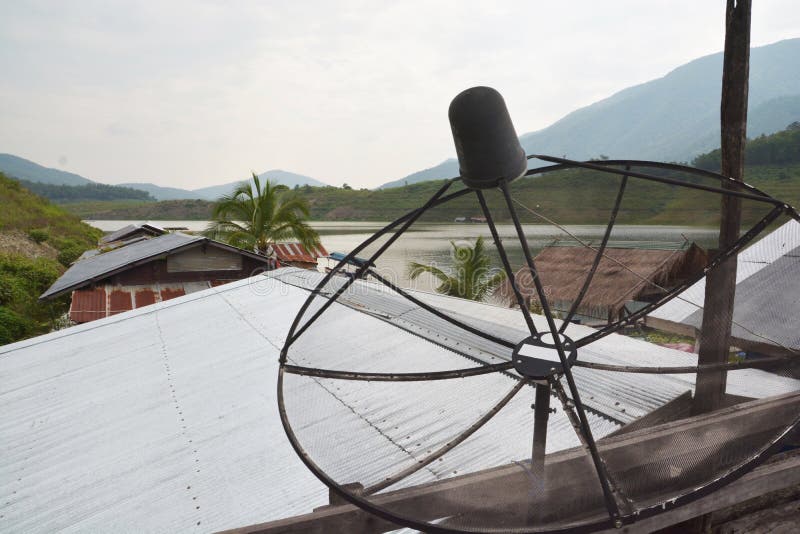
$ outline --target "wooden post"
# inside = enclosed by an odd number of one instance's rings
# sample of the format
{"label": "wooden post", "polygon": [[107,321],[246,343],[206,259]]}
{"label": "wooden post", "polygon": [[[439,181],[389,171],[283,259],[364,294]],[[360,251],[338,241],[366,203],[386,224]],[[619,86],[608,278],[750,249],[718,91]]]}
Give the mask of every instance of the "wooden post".
{"label": "wooden post", "polygon": [[[746,139],[751,7],[751,0],[727,0],[725,46],[723,66],[721,101],[721,174],[743,182],[744,150]],[[730,348],[731,325],[733,317],[736,280],[737,260],[734,256],[709,273],[706,280],[703,320],[700,335],[699,363],[703,365],[727,361]],[[725,391],[727,375],[725,371],[698,373],[693,412],[699,414],[719,408]],[[720,251],[728,248],[739,238],[741,213],[741,202],[738,198],[723,196],[721,202],[721,217],[719,241]]]}

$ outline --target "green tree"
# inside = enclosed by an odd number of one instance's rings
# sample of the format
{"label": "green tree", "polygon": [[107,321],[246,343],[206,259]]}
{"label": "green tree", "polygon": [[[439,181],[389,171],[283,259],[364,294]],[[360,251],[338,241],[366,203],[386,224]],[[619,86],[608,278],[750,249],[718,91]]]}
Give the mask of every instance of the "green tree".
{"label": "green tree", "polygon": [[428,273],[435,277],[440,283],[435,291],[447,295],[471,300],[484,301],[506,277],[504,272],[491,270],[491,259],[486,250],[483,237],[478,237],[473,246],[457,244],[452,241],[454,263],[449,273],[435,266],[422,264],[415,262],[409,263],[408,274],[410,279],[414,280],[423,273]]}
{"label": "green tree", "polygon": [[305,222],[309,215],[309,207],[306,201],[283,185],[279,185],[266,180],[262,184],[258,176],[253,172],[252,183],[242,182],[233,192],[218,199],[212,211],[212,221],[205,233],[208,236],[238,247],[255,251],[260,254],[268,254],[271,245],[277,242],[289,240],[297,240],[308,248],[319,245],[319,234]]}

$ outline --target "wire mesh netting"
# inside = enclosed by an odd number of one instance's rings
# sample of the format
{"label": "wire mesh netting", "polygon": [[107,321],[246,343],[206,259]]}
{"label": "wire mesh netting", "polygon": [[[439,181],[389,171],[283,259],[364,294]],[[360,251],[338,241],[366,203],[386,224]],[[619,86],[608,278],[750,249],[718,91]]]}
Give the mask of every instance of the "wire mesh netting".
{"label": "wire mesh netting", "polygon": [[[499,189],[469,191],[457,180],[448,183],[424,206],[389,226],[328,274],[277,274],[284,282],[305,287],[311,294],[288,336],[282,355],[280,395],[283,421],[293,445],[319,478],[355,503],[390,520],[430,531],[552,531],[607,526],[628,522],[687,502],[742,474],[780,446],[797,423],[800,387],[796,356],[800,350],[800,224],[796,212],[760,192],[712,174],[671,165],[606,161],[543,167]],[[431,246],[394,264],[380,261],[382,251],[403,245],[407,230],[425,222]],[[706,302],[706,280],[735,265],[730,316]],[[720,232],[719,207],[723,199],[741,204],[741,231],[732,236]],[[432,220],[448,226],[431,231]]]}

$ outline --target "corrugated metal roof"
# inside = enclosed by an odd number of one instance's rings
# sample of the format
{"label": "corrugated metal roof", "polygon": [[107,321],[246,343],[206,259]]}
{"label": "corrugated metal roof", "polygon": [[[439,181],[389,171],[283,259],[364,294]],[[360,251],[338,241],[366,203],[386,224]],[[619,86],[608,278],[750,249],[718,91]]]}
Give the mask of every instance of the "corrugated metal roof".
{"label": "corrugated metal roof", "polygon": [[[213,531],[300,514],[327,503],[327,490],[301,463],[284,437],[275,398],[279,351],[290,323],[319,273],[297,269],[283,269],[0,348],[0,497],[0,530],[13,532],[92,531]],[[288,376],[285,388],[288,411],[302,437],[328,435],[324,451],[312,451],[316,461],[342,480],[354,462],[373,479],[414,462],[416,457],[451,438],[507,392],[513,381],[502,373],[435,383],[379,384]],[[335,340],[338,356],[351,355],[350,367],[376,371],[463,368],[476,364],[419,334],[439,326],[380,286],[358,281],[344,303],[335,305],[296,358],[313,360]],[[402,483],[407,485],[448,477],[530,455],[533,391],[521,393],[484,428],[435,463]],[[598,438],[618,428],[618,423],[597,414],[621,402],[627,416],[647,410],[691,388],[691,382],[678,377],[661,377],[668,385],[658,387],[641,376],[583,370],[575,375],[593,409],[588,415]],[[580,357],[600,361],[659,365],[684,364],[695,356],[613,334],[596,343]],[[416,293],[436,306],[488,324],[505,335],[524,335],[524,324],[517,311],[430,294]],[[754,397],[798,388],[795,381],[748,369],[729,374],[728,391]],[[578,445],[574,433],[560,411],[549,419],[549,450]],[[475,344],[474,357],[491,358],[492,346]],[[472,343],[470,338],[442,332],[450,343]],[[590,330],[574,324],[568,334],[576,337]],[[623,418],[619,405],[612,418]]]}
{"label": "corrugated metal roof", "polygon": [[126,240],[117,241],[110,243],[104,244],[102,248],[89,249],[83,252],[76,261],[78,261],[92,257],[105,252],[151,238],[151,236],[139,236]]}
{"label": "corrugated metal roof", "polygon": [[[740,326],[733,325],[733,333],[736,338],[769,343],[771,341],[792,348],[800,348],[800,335],[795,329],[787,328],[785,322],[800,315],[800,223],[791,220],[761,239],[738,256],[734,319]],[[652,312],[649,317],[699,328],[702,322],[702,309],[705,293],[705,279],[702,279],[665,305]],[[752,333],[754,327],[758,335]]]}
{"label": "corrugated metal roof", "polygon": [[[356,289],[343,293],[339,300],[358,310],[369,312],[420,337],[457,348],[471,357],[486,363],[495,363],[509,358],[508,349],[444,321],[379,285],[361,281]],[[573,373],[581,388],[589,394],[583,401],[599,415],[627,424],[688,390],[694,390],[694,375],[648,375],[606,372],[574,367]],[[581,360],[627,365],[648,366],[684,366],[697,365],[696,355],[619,335],[611,335],[580,349]],[[422,292],[416,296],[462,321],[515,343],[527,337],[527,326],[518,310]],[[372,359],[325,359],[332,351],[324,349],[331,338],[342,344],[340,332],[351,331],[359,316],[339,312],[327,316],[321,326],[311,326],[320,346],[307,350],[311,354],[303,364],[338,370],[371,371]],[[763,390],[756,387],[756,396],[748,382],[758,383],[764,372],[748,369],[729,373],[727,393],[760,398],[775,394],[771,382],[765,382]],[[284,269],[275,272],[274,276],[291,284],[310,289],[324,276],[319,272]],[[595,332],[589,327],[570,323],[565,333],[574,340]],[[344,282],[345,278],[335,278],[325,288],[325,292],[334,292]],[[547,321],[541,316],[533,315],[534,325],[541,331],[547,331]],[[405,358],[399,366],[385,372],[409,372]],[[346,354],[347,350],[338,345],[335,354]],[[436,370],[420,366],[415,371]],[[368,343],[371,335],[365,334],[363,342]]]}
{"label": "corrugated metal roof", "polygon": [[129,224],[120,229],[102,237],[99,241],[100,244],[110,243],[128,238],[130,236],[138,233],[153,236],[163,235],[167,232],[162,228],[145,223],[143,224]]}
{"label": "corrugated metal roof", "polygon": [[[800,330],[796,327],[800,321],[800,246],[767,265],[736,285],[732,334],[736,339],[771,344],[792,349],[800,349]],[[697,310],[680,322],[700,329],[703,321],[703,310]]]}
{"label": "corrugated metal roof", "polygon": [[282,262],[293,262],[316,263],[318,258],[328,256],[328,253],[321,244],[309,251],[306,247],[299,243],[277,243],[272,246],[278,260]]}

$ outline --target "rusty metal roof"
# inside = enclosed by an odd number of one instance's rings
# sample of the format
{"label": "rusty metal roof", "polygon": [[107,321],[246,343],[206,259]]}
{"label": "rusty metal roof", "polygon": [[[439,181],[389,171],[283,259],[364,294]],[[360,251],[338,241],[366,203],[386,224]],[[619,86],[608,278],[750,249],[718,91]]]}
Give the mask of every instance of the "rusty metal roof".
{"label": "rusty metal roof", "polygon": [[316,263],[318,258],[328,256],[328,253],[321,244],[317,247],[311,249],[310,251],[300,243],[279,243],[272,246],[279,261],[286,263],[291,262]]}

